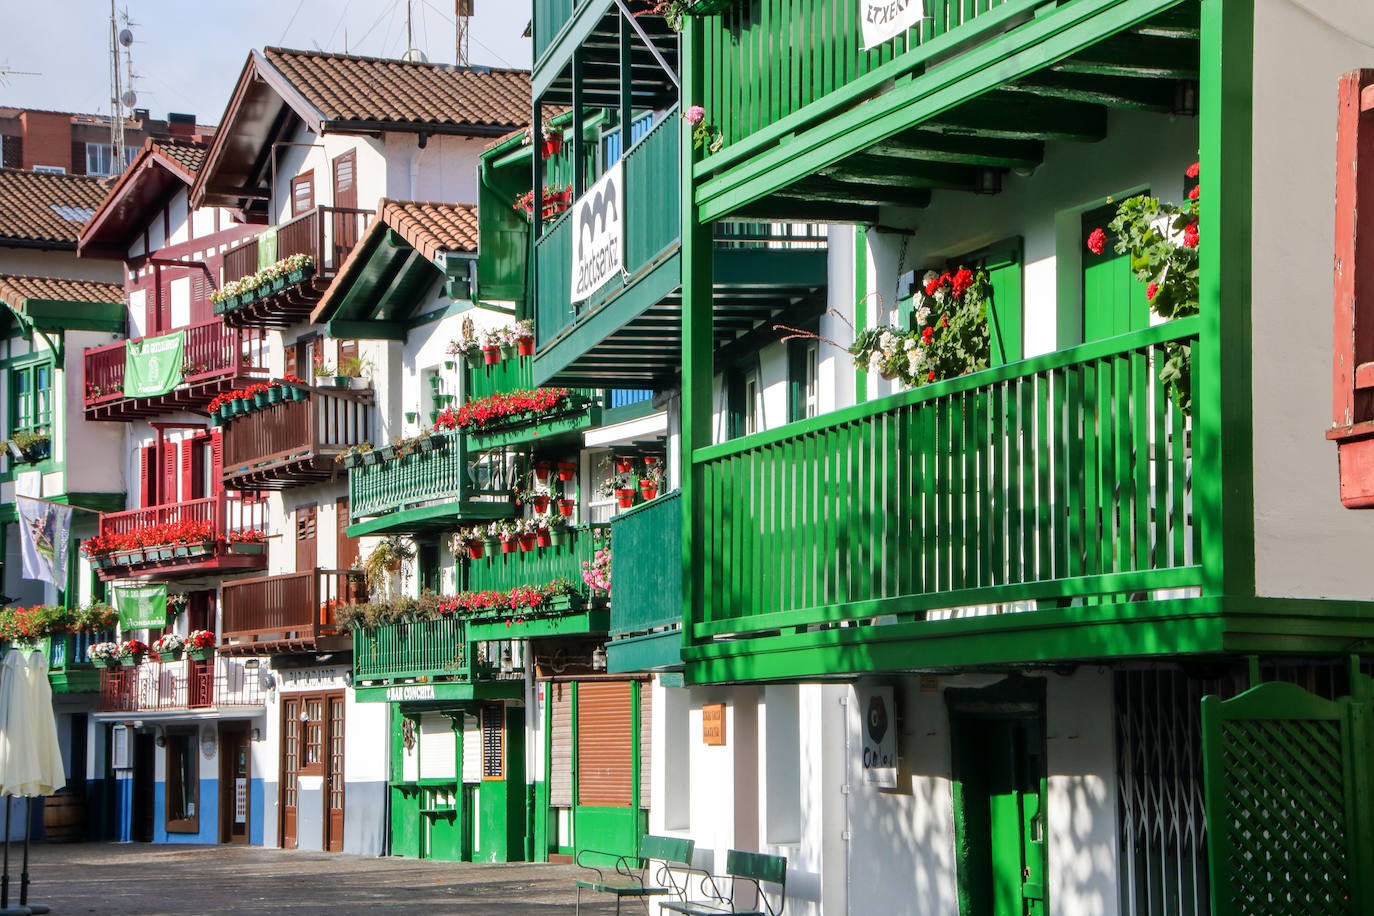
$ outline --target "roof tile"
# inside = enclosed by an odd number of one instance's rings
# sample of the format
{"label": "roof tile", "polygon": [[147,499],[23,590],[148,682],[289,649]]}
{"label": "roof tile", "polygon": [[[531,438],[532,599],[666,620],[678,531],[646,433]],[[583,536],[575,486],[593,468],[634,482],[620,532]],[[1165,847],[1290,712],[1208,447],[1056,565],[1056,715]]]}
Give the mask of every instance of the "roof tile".
{"label": "roof tile", "polygon": [[120,304],[124,303],[124,291],[121,285],[88,280],[6,275],[0,275],[0,301],[17,311],[23,311],[25,301],[31,299],[42,299],[77,302],[98,302]]}
{"label": "roof tile", "polygon": [[103,180],[84,176],[41,173],[11,169],[0,169],[0,239],[38,243],[51,243],[52,247],[74,249],[81,227],[100,205],[108,186]]}
{"label": "roof tile", "polygon": [[475,252],[478,246],[477,208],[473,205],[406,201],[388,201],[383,204],[380,218],[426,258],[432,261],[439,251]]}

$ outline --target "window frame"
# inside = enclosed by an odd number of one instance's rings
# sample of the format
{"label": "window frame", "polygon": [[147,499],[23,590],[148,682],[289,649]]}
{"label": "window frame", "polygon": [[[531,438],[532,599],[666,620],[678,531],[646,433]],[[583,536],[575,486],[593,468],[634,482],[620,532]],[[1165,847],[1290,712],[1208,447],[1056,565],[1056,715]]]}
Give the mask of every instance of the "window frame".
{"label": "window frame", "polygon": [[[200,833],[200,740],[198,730],[168,729],[165,735],[166,769],[164,813],[164,824],[167,833]],[[195,810],[188,814],[184,809],[179,812],[184,816],[174,818],[172,804],[175,790],[185,788],[183,780],[189,778],[190,783],[189,799],[185,791],[179,793],[183,800],[189,800]],[[174,765],[174,761],[180,761],[184,765]]]}

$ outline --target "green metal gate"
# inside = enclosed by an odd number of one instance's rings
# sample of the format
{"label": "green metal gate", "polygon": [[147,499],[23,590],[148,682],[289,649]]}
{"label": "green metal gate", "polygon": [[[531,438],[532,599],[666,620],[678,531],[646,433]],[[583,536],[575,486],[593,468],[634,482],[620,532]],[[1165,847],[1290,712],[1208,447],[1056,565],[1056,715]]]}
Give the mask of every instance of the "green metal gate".
{"label": "green metal gate", "polygon": [[1271,682],[1258,685],[1228,701],[1210,695],[1202,701],[1203,748],[1213,916],[1255,916],[1323,914],[1365,915],[1374,911],[1374,809],[1371,791],[1371,717],[1374,705],[1358,683],[1356,694],[1330,702],[1289,683]]}

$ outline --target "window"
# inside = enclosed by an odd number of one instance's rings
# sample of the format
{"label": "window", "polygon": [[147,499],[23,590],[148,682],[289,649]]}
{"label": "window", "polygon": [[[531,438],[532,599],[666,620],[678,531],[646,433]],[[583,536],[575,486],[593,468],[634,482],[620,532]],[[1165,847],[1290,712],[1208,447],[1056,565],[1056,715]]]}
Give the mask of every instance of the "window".
{"label": "window", "polygon": [[126,146],[124,152],[124,162],[122,166],[115,165],[111,144],[85,143],[85,174],[97,177],[106,177],[119,173],[131,162],[138,151],[138,147]]}
{"label": "window", "polygon": [[166,807],[165,814],[166,828],[169,833],[199,833],[198,805],[199,787],[198,762],[198,736],[196,732],[175,732],[169,731],[166,736]]}
{"label": "window", "polygon": [[296,177],[291,180],[291,217],[298,217],[308,212],[314,208],[315,202],[313,179],[313,171],[308,171]]}
{"label": "window", "polygon": [[481,707],[481,728],[482,776],[483,780],[501,780],[505,779],[504,760],[504,704],[488,704]]}
{"label": "window", "polygon": [[304,697],[300,717],[303,729],[302,758],[300,762],[299,773],[320,775],[324,772],[325,733],[326,725],[324,717],[325,699],[321,696]]}
{"label": "window", "polygon": [[761,407],[762,391],[759,380],[760,370],[756,367],[746,369],[738,369],[729,374],[728,381],[728,406],[729,420],[728,429],[730,439],[752,434],[763,428],[761,417],[762,411]]}
{"label": "window", "polygon": [[10,369],[9,434],[38,431],[48,428],[52,419],[52,390],[54,366],[49,360]]}
{"label": "window", "polygon": [[[1115,235],[1108,230],[1107,244],[1101,255],[1095,255],[1082,248],[1083,342],[1099,340],[1146,328],[1149,324],[1149,307],[1144,285],[1137,280],[1130,266],[1130,255],[1115,252]],[[1106,227],[1116,215],[1117,205],[1108,205],[1084,214],[1079,239],[1085,239],[1093,229]]]}
{"label": "window", "polygon": [[43,165],[35,165],[32,170],[34,173],[52,174],[63,175],[67,174],[67,169],[61,166]]}
{"label": "window", "polygon": [[815,417],[818,413],[818,340],[794,340],[788,342],[789,374],[789,422]]}

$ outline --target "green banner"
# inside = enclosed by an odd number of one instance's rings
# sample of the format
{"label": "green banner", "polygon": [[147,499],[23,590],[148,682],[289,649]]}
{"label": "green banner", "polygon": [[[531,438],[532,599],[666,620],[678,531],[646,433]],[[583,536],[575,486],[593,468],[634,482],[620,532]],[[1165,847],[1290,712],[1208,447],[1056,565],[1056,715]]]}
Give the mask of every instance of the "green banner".
{"label": "green banner", "polygon": [[183,379],[183,360],[184,332],[178,331],[168,335],[145,338],[127,343],[123,394],[127,397],[153,397],[171,392]]}
{"label": "green banner", "polygon": [[167,626],[167,586],[163,584],[141,586],[113,588],[114,606],[118,613],[120,628],[124,631],[147,628],[161,628]]}
{"label": "green banner", "polygon": [[258,263],[256,268],[260,271],[269,267],[277,261],[277,227],[269,227],[258,234]]}

